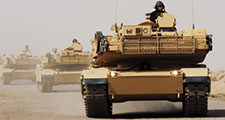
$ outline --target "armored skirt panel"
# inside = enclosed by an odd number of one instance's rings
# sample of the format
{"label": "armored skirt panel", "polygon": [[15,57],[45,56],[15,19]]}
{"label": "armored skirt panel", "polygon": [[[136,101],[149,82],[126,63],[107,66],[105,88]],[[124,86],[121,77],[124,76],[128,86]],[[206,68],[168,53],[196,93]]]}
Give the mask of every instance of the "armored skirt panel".
{"label": "armored skirt panel", "polygon": [[200,51],[195,51],[195,53],[193,54],[122,54],[118,52],[106,52],[101,56],[94,61],[94,64],[97,65],[111,65],[124,63],[128,64],[131,63],[148,62],[151,64],[195,64],[203,61],[205,58],[208,51],[202,50],[198,50]]}
{"label": "armored skirt panel", "polygon": [[[136,76],[132,76],[134,77],[126,77],[110,78],[108,82],[109,82],[108,87],[109,91],[109,95],[112,95],[113,101],[120,101],[132,99],[158,99],[179,99],[181,94],[183,93],[183,78],[181,77],[177,77],[149,76],[142,77]],[[158,94],[158,98],[157,96]]]}
{"label": "armored skirt panel", "polygon": [[134,100],[138,100],[138,99],[142,100],[147,99],[145,100],[154,99],[163,99],[174,100],[178,100],[182,97],[179,96],[183,94],[183,75],[181,75],[173,76],[170,71],[157,71],[159,72],[154,71],[154,72],[150,71],[148,72],[141,71],[137,72],[122,72],[118,73],[118,76],[110,77],[109,75],[108,82],[108,94],[112,96],[113,101],[119,101]]}

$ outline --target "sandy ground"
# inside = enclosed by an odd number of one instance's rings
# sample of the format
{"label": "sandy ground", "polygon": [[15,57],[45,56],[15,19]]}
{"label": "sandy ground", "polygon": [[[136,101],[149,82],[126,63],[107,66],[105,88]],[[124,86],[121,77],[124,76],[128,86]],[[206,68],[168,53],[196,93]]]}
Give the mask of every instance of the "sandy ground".
{"label": "sandy ground", "polygon": [[212,82],[211,86],[212,84],[212,89],[211,93],[214,94],[224,94],[225,96],[225,71],[215,71],[217,72],[212,72]]}
{"label": "sandy ground", "polygon": [[[0,120],[75,120],[86,119],[84,111],[84,107],[81,95],[80,94],[80,86],[78,85],[56,86],[53,93],[40,93],[37,89],[36,85],[31,83],[30,81],[16,81],[9,85],[3,85],[0,81]],[[146,101],[141,102],[134,102],[118,103],[113,105],[113,118],[116,119],[178,119],[192,119],[182,117],[181,103],[173,103],[162,101],[151,101],[153,102]],[[217,99],[210,99],[209,102],[209,117],[201,119],[225,119],[225,101],[215,100]],[[201,118],[195,118],[195,119],[199,119]]]}

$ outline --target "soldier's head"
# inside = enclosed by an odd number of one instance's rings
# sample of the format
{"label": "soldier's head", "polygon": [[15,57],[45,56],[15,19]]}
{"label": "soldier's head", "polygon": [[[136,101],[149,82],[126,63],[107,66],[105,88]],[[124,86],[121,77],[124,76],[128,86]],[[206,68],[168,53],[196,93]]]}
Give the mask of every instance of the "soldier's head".
{"label": "soldier's head", "polygon": [[52,51],[52,52],[56,54],[57,52],[57,48],[53,48]]}
{"label": "soldier's head", "polygon": [[77,39],[73,39],[72,43],[77,43],[78,42]]}
{"label": "soldier's head", "polygon": [[165,9],[165,6],[163,2],[161,1],[157,1],[155,5],[155,9],[161,11]]}
{"label": "soldier's head", "polygon": [[25,49],[29,49],[29,46],[27,45],[26,44]]}

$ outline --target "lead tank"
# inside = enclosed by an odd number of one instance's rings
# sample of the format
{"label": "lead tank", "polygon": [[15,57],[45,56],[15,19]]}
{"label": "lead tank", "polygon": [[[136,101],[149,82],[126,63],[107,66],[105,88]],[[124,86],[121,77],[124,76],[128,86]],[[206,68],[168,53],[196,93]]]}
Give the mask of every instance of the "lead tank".
{"label": "lead tank", "polygon": [[37,57],[32,55],[31,51],[30,51],[28,46],[25,46],[25,50],[23,50],[21,54],[17,56],[12,55],[12,57],[10,58],[5,56],[4,59],[5,65],[4,63],[3,70],[3,84],[7,85],[11,83],[12,81],[17,80],[22,80],[20,79],[27,80],[32,80],[30,81],[35,82],[35,77],[36,79],[35,73],[36,65],[40,63],[40,59]]}
{"label": "lead tank", "polygon": [[53,90],[53,86],[58,85],[75,84],[79,84],[80,76],[82,70],[89,65],[91,58],[91,56],[89,52],[83,52],[82,49],[82,45],[75,40],[74,39],[72,46],[69,47],[61,51],[57,52],[57,50],[53,48],[53,54],[49,53],[42,57],[42,63],[37,67],[36,74],[37,78],[36,79],[41,92],[50,92]]}
{"label": "lead tank", "polygon": [[[207,116],[207,105],[208,97],[211,88],[210,83],[211,79],[210,72],[206,65],[202,64],[208,52],[212,50],[212,36],[207,34],[205,29],[188,29],[178,32],[175,26],[176,22],[175,18],[172,14],[166,13],[162,13],[157,19],[155,23],[148,21],[135,25],[125,25],[121,24],[121,26],[113,25],[111,29],[116,31],[113,36],[109,35],[105,35],[101,32],[96,32],[95,37],[92,41],[93,53],[93,59],[92,66],[82,72],[81,81],[81,90],[84,100],[86,113],[87,117],[110,117],[112,114],[112,104],[114,103],[137,100],[164,100],[182,102],[183,106],[183,112],[185,116]],[[150,14],[146,14],[147,20]]]}

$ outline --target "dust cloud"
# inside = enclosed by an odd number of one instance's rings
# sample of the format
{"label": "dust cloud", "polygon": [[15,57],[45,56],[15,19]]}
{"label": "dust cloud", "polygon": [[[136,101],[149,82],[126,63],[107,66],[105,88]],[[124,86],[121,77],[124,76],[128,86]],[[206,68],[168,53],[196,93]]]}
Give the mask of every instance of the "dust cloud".
{"label": "dust cloud", "polygon": [[133,101],[131,102],[119,103],[113,104],[113,112],[115,115],[116,116],[122,116],[126,117],[133,116],[131,117],[140,116],[145,117],[150,115],[151,116],[163,114],[168,115],[166,114],[170,114],[170,116],[176,116],[180,114],[181,116],[182,114],[182,106],[181,102],[174,103],[165,101]]}

